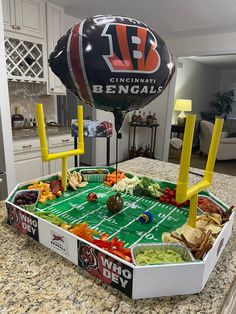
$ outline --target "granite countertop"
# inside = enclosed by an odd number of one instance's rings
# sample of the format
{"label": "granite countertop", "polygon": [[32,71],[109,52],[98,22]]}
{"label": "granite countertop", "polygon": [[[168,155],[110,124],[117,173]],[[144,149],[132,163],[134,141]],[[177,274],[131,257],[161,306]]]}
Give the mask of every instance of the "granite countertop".
{"label": "granite countertop", "polygon": [[[38,132],[38,128],[34,127],[35,128],[25,129],[12,130],[13,138],[13,140],[19,140],[33,138],[37,138],[39,137]],[[46,129],[47,136],[61,135],[71,133],[71,128],[67,127],[53,127],[47,126]]]}
{"label": "granite countertop", "polygon": [[[132,300],[115,289],[102,283],[83,270],[27,236],[19,235],[17,231],[5,223],[3,205],[0,210],[1,225],[0,230],[0,313],[105,313],[170,313],[174,314],[185,313],[220,313],[232,287],[235,283],[236,257],[236,233],[235,226],[232,236],[202,292],[194,295],[167,297],[138,300]],[[119,168],[127,171],[172,181],[177,181],[178,166],[173,164],[144,158],[138,158],[119,164]],[[235,202],[236,188],[236,177],[216,173],[210,191],[230,206]],[[190,181],[192,185],[202,178],[190,173]],[[203,170],[191,169],[201,174]]]}

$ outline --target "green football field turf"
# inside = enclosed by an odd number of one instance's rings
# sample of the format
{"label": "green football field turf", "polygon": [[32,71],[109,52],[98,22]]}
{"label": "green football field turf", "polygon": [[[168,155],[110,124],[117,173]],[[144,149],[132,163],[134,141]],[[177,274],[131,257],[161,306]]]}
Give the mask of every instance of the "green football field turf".
{"label": "green football field turf", "polygon": [[[79,189],[77,193],[69,191],[64,193],[63,199],[58,198],[51,206],[46,206],[38,205],[38,210],[48,210],[62,219],[69,224],[81,222],[88,222],[90,228],[94,229],[103,233],[109,233],[109,240],[115,236],[124,241],[127,247],[139,242],[160,242],[162,233],[171,231],[179,227],[185,223],[188,215],[188,211],[174,206],[161,203],[153,199],[145,197],[139,197],[123,194],[122,197],[124,202],[122,210],[116,214],[111,214],[106,207],[106,202],[108,197],[116,193],[109,188],[100,183],[89,183],[86,188]],[[143,224],[138,221],[138,217],[148,209],[153,215],[153,221],[148,224]],[[87,194],[93,191],[98,195],[99,201],[96,203],[87,202]]]}
{"label": "green football field turf", "polygon": [[[49,211],[58,216],[68,224],[75,224],[83,222],[87,222],[90,228],[100,232],[109,234],[109,240],[115,236],[125,242],[125,246],[128,247],[138,243],[144,243],[161,242],[161,237],[163,232],[170,232],[181,226],[187,221],[188,215],[188,208],[179,208],[175,206],[163,203],[151,198],[133,196],[122,193],[123,202],[123,208],[118,214],[112,214],[107,210],[106,203],[108,197],[116,193],[102,183],[89,183],[85,188],[78,188],[77,192],[69,189],[60,197],[52,201],[48,201],[44,204],[37,203],[37,211]],[[150,211],[153,216],[153,221],[148,224],[143,224],[139,222],[138,218],[146,210]],[[94,203],[87,201],[87,195],[91,192],[95,192],[98,197],[98,202]],[[167,186],[174,187],[173,183],[159,182],[162,189]],[[206,192],[202,192],[201,194],[210,195]]]}

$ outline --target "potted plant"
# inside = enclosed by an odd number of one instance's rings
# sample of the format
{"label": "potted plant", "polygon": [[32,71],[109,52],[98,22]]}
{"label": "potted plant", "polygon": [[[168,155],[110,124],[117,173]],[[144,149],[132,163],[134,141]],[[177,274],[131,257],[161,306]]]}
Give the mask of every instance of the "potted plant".
{"label": "potted plant", "polygon": [[214,114],[215,112],[215,115],[222,116],[223,114],[228,115],[232,110],[232,106],[234,99],[234,90],[230,90],[222,92],[220,91],[216,93],[216,97],[210,103],[210,105],[213,111]]}

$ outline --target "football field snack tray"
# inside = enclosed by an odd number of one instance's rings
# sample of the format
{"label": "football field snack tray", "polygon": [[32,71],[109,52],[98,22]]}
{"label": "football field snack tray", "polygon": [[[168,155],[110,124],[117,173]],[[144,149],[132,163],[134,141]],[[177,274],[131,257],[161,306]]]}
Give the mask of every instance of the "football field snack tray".
{"label": "football field snack tray", "polygon": [[[123,202],[121,210],[116,213],[110,212],[107,207],[107,199],[117,194],[116,190],[102,182],[88,182],[86,186],[79,187],[75,190],[70,186],[57,197],[42,203],[38,202],[34,213],[27,211],[23,206],[14,204],[14,198],[19,191],[26,190],[34,184],[36,185],[35,181],[19,184],[9,196],[6,202],[7,216],[7,222],[16,228],[22,233],[28,235],[72,262],[88,271],[94,276],[116,288],[134,299],[173,295],[189,294],[200,292],[206,283],[231,234],[234,213],[230,212],[226,215],[228,207],[214,196],[206,191],[200,192],[200,197],[206,197],[219,206],[224,214],[221,218],[217,214],[198,212],[198,220],[199,227],[211,230],[211,234],[209,250],[203,253],[202,257],[194,262],[190,261],[178,263],[136,266],[132,260],[130,251],[136,246],[155,245],[163,241],[162,246],[172,245],[169,240],[164,244],[166,238],[173,237],[173,241],[184,247],[188,252],[187,243],[197,245],[197,237],[203,237],[202,233],[193,234],[183,228],[187,221],[189,208],[183,204],[178,206],[161,202],[157,197],[156,190],[154,194],[141,185],[138,191],[148,195],[130,195],[130,189],[124,188],[125,192],[120,192]],[[151,185],[157,186],[161,196],[167,187],[172,190],[177,186],[171,182],[154,180],[154,182],[150,181]],[[58,175],[39,178],[37,182],[48,183],[58,181]],[[149,221],[140,221],[140,216],[149,214]],[[77,168],[70,171],[70,174],[82,172],[83,168]],[[114,172],[113,167],[104,168],[110,173]],[[125,177],[133,178],[131,174],[125,173]],[[137,180],[143,180],[142,176]]]}

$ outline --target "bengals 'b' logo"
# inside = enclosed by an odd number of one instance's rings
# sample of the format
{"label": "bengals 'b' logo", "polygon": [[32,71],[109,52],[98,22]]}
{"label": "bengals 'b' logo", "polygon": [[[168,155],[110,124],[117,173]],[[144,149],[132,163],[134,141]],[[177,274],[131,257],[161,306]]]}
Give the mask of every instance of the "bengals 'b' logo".
{"label": "bengals 'b' logo", "polygon": [[98,262],[97,264],[97,259],[93,252],[93,248],[84,244],[80,243],[78,250],[78,257],[82,264],[82,267],[88,270],[91,268],[97,268]]}
{"label": "bengals 'b' logo", "polygon": [[112,72],[120,72],[143,73],[152,73],[156,71],[159,67],[161,62],[159,54],[156,49],[157,45],[156,39],[150,30],[142,27],[122,24],[113,24],[111,23],[106,26],[102,32],[102,36],[107,36],[109,39],[110,54],[103,56],[108,66]]}

